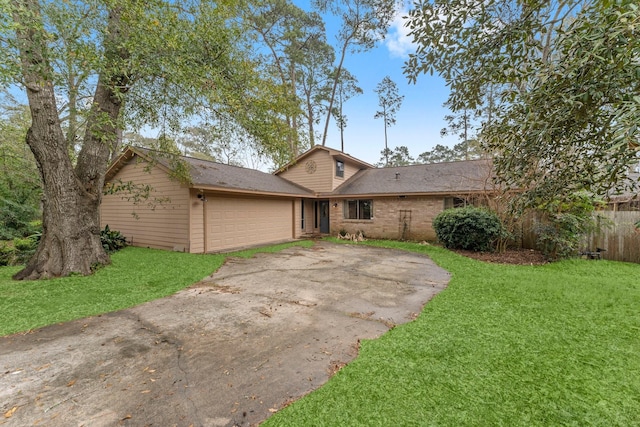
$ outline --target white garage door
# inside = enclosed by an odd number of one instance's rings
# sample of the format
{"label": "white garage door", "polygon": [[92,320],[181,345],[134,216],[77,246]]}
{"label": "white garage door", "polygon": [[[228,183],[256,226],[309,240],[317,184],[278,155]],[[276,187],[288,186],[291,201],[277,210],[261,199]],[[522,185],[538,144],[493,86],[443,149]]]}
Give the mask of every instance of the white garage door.
{"label": "white garage door", "polygon": [[269,243],[291,239],[293,227],[293,213],[292,200],[239,198],[212,196],[207,196],[207,229],[208,251],[217,251]]}

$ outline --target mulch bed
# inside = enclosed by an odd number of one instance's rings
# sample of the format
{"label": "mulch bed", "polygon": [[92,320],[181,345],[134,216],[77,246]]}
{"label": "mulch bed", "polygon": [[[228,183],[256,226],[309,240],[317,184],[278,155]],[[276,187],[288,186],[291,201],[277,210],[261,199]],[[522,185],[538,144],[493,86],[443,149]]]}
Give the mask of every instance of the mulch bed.
{"label": "mulch bed", "polygon": [[455,252],[464,256],[486,262],[493,263],[524,265],[540,265],[548,263],[548,260],[538,251],[526,249],[509,249],[502,253],[480,252],[476,252],[464,250],[456,250]]}

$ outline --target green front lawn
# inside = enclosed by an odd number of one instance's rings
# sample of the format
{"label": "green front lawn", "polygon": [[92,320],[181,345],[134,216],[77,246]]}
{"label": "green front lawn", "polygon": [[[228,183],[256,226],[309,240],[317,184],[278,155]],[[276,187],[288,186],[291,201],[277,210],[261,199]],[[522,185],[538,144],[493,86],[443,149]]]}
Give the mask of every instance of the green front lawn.
{"label": "green front lawn", "polygon": [[[395,328],[380,339],[362,342],[360,356],[334,376],[325,386],[268,419],[264,426],[588,426],[640,426],[640,265],[601,261],[567,261],[534,267],[492,265],[474,261],[437,247],[391,242],[365,242],[371,244],[425,253],[453,274],[449,287],[429,303],[416,321]],[[173,293],[209,275],[222,264],[226,255],[194,255],[129,247],[113,256],[113,265],[89,277],[74,277],[37,282],[14,282],[9,279],[17,268],[0,268],[0,335],[124,308]],[[232,255],[252,256],[256,249]],[[287,244],[259,250],[280,250]]]}
{"label": "green front lawn", "polygon": [[394,247],[427,254],[453,275],[449,287],[430,302],[416,321],[397,327],[379,339],[362,343],[359,357],[335,375],[326,385],[271,417],[264,426],[640,426],[640,265],[601,261],[572,260],[541,266],[508,266],[487,264],[465,258],[440,248],[392,242],[366,242],[378,246]]}
{"label": "green front lawn", "polygon": [[219,268],[227,256],[249,257],[258,252],[272,252],[294,245],[310,246],[313,242],[303,241],[248,250],[230,254],[200,255],[131,247],[126,248],[112,255],[112,265],[99,270],[92,276],[77,276],[41,281],[13,281],[10,277],[22,267],[0,267],[0,336],[61,322],[123,309],[172,294],[204,278]]}

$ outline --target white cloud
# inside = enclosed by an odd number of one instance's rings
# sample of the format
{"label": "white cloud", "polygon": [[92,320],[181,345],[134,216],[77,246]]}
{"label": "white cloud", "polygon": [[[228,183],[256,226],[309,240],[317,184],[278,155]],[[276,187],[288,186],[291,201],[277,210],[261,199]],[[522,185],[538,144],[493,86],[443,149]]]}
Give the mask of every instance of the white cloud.
{"label": "white cloud", "polygon": [[392,57],[396,57],[403,58],[408,56],[408,54],[415,51],[415,45],[411,42],[412,38],[408,35],[409,29],[404,25],[406,21],[403,17],[407,15],[407,10],[401,10],[396,16],[393,21],[384,43],[389,51]]}

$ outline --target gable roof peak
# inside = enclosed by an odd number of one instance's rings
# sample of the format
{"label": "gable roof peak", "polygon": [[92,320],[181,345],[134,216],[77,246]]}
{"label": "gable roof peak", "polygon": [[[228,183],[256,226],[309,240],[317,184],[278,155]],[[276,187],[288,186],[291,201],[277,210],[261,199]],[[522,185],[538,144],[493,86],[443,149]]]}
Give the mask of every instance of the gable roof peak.
{"label": "gable roof peak", "polygon": [[292,166],[300,162],[307,157],[319,151],[324,151],[333,157],[356,164],[366,169],[371,169],[375,168],[374,166],[357,158],[352,156],[349,154],[342,151],[321,145],[316,144],[308,150],[304,152],[274,172],[276,175],[286,170]]}

